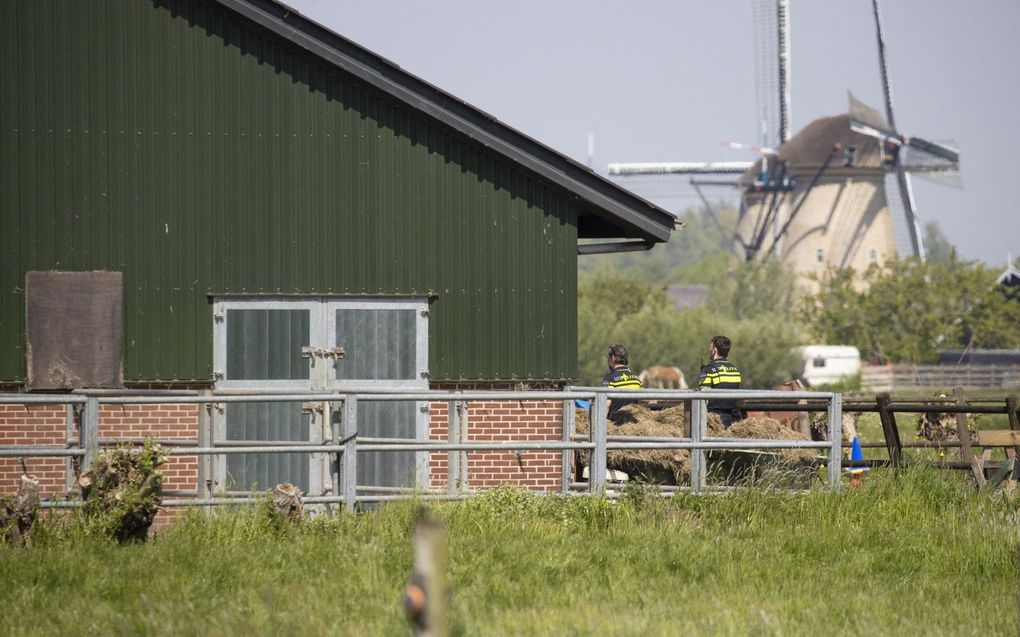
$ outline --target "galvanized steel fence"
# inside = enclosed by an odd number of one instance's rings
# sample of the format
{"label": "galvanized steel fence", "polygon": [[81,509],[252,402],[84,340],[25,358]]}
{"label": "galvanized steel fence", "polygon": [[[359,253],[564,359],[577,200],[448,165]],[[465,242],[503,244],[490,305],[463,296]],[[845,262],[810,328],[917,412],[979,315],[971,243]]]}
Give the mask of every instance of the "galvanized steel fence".
{"label": "galvanized steel fence", "polygon": [[[63,448],[55,445],[0,445],[0,457],[50,457],[67,459],[67,483],[70,490],[71,459],[77,459],[79,471],[89,470],[103,444],[139,444],[140,440],[120,439],[101,440],[99,436],[102,405],[195,405],[199,412],[197,439],[160,441],[170,456],[198,456],[196,491],[164,491],[163,506],[210,506],[253,502],[259,498],[251,493],[232,496],[219,493],[213,488],[214,462],[223,463],[227,454],[307,453],[329,459],[329,486],[301,498],[305,504],[340,505],[351,511],[361,502],[383,502],[411,496],[428,499],[457,499],[470,497],[467,452],[492,451],[561,451],[561,492],[581,490],[614,497],[618,494],[608,482],[607,452],[611,450],[686,449],[691,451],[691,483],[662,491],[683,490],[700,493],[721,489],[707,482],[707,451],[718,450],[817,449],[824,452],[828,488],[840,489],[842,452],[842,395],[829,392],[674,390],[616,390],[600,387],[569,387],[561,391],[417,391],[395,390],[321,393],[221,392],[108,392],[52,395],[0,394],[0,405],[67,405],[66,439]],[[761,399],[806,400],[826,405],[828,441],[715,438],[710,436],[707,427],[707,401],[711,399]],[[257,441],[257,445],[215,438],[213,420],[226,403],[298,402],[320,405],[324,414],[341,413],[339,425],[330,424],[328,438],[305,443],[290,441]],[[562,440],[470,441],[466,431],[467,404],[477,401],[558,401],[563,405]],[[398,438],[358,438],[358,405],[374,401],[410,401],[447,404],[447,442]],[[359,452],[447,452],[447,488],[443,491],[415,488],[358,486],[356,478]],[[674,438],[609,437],[607,412],[609,398],[683,402],[690,405],[690,436]],[[575,400],[591,401],[591,423],[587,440],[575,440]],[[572,480],[572,453],[590,451],[589,479],[585,482]],[[45,508],[79,507],[78,499],[44,501]]]}

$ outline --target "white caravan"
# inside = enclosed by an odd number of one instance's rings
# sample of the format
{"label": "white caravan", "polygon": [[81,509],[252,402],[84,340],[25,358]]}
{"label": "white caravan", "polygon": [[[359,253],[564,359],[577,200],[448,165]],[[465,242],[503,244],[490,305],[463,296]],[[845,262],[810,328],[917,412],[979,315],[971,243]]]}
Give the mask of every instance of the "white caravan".
{"label": "white caravan", "polygon": [[802,377],[812,386],[835,383],[859,374],[861,362],[859,350],[855,347],[843,345],[808,345],[800,348],[804,366]]}

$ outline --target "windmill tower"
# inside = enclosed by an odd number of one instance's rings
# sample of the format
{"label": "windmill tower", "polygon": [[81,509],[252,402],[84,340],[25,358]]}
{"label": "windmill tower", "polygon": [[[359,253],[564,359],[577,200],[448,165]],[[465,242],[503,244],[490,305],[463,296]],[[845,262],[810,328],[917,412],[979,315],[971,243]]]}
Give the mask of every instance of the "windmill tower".
{"label": "windmill tower", "polygon": [[924,256],[910,178],[911,174],[958,186],[959,152],[952,146],[902,134],[896,125],[878,0],[872,0],[886,113],[885,117],[851,96],[848,114],[818,119],[790,138],[790,53],[788,0],[753,0],[756,34],[755,38],[757,111],[762,157],[756,162],[645,164],[610,164],[610,175],[637,175],[658,174],[691,175],[691,183],[700,195],[701,175],[740,175],[733,183],[742,193],[734,250],[748,260],[776,256],[792,266],[808,286],[809,275],[835,266],[862,269],[893,257]]}

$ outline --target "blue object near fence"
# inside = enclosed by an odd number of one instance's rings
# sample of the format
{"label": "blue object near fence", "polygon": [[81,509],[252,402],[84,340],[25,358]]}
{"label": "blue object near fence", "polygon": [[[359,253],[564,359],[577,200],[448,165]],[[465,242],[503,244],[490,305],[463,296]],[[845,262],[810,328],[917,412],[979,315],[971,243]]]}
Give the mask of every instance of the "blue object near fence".
{"label": "blue object near fence", "polygon": [[[855,436],[852,443],[850,459],[852,463],[858,461],[864,461],[863,452],[858,437]],[[851,466],[849,473],[854,474],[860,474],[869,471],[869,467],[857,467]]]}
{"label": "blue object near fence", "polygon": [[575,399],[574,402],[576,407],[581,409],[585,409],[585,410],[589,409],[591,401],[587,400],[579,399]]}

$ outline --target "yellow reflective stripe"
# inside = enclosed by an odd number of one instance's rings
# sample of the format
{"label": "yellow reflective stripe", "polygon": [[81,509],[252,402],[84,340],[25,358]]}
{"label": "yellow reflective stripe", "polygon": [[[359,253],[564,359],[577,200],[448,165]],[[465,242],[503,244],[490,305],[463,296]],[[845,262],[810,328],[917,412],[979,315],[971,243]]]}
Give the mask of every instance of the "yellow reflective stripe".
{"label": "yellow reflective stripe", "polygon": [[614,388],[642,388],[641,381],[627,380],[625,381],[619,381],[610,383],[609,387]]}
{"label": "yellow reflective stripe", "polygon": [[710,375],[700,382],[703,385],[715,385],[725,383],[741,383],[742,381],[740,375],[728,376]]}

